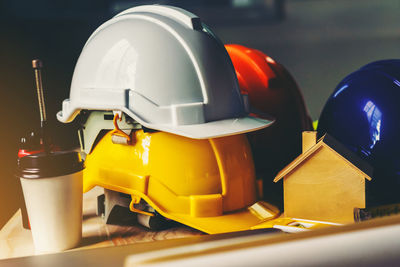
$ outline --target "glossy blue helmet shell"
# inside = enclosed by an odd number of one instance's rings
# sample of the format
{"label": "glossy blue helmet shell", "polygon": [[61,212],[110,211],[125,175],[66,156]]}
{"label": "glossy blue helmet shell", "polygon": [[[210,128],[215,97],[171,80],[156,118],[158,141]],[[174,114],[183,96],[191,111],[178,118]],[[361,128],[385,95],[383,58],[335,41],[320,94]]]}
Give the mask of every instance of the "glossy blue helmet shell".
{"label": "glossy blue helmet shell", "polygon": [[374,168],[373,180],[367,183],[367,205],[372,206],[393,203],[400,203],[400,60],[384,60],[371,63],[352,73],[342,80],[329,98],[320,116],[318,128],[318,136],[328,133],[334,137],[371,164]]}

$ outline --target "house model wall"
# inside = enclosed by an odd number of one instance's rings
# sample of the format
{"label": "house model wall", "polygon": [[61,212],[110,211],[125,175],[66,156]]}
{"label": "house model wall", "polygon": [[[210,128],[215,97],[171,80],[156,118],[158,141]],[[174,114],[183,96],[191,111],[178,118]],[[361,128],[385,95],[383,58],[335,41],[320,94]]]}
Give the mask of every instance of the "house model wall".
{"label": "house model wall", "polygon": [[284,194],[284,216],[290,217],[343,223],[354,222],[354,218],[353,211],[355,207],[360,208],[365,208],[365,179],[371,180],[372,168],[358,157],[330,136],[326,135],[315,144],[316,132],[303,132],[303,153],[277,175],[274,181],[276,182],[283,178]]}

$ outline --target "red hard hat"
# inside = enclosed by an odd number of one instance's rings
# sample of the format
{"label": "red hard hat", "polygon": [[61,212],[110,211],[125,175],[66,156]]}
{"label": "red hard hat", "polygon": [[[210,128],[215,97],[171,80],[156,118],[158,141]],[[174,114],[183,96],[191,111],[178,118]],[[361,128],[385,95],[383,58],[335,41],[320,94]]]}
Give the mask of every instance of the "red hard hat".
{"label": "red hard hat", "polygon": [[277,185],[273,183],[273,179],[276,173],[288,164],[297,156],[301,154],[302,144],[302,131],[308,130],[312,130],[312,122],[308,114],[301,91],[292,77],[284,67],[265,54],[258,50],[239,45],[230,44],[225,46],[232,60],[238,79],[241,91],[248,94],[250,105],[262,113],[270,114],[276,119],[275,123],[270,127],[251,133],[247,134],[251,145],[256,169],[257,177],[262,178],[264,186],[264,196],[266,200],[281,207],[283,202],[282,197],[282,185]]}

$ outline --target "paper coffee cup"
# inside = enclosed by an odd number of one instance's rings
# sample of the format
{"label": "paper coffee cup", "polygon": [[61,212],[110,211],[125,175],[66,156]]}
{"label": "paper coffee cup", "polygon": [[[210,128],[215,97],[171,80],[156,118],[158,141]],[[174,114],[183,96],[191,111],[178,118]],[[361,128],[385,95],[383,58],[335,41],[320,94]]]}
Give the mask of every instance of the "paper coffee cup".
{"label": "paper coffee cup", "polygon": [[78,152],[68,151],[57,151],[59,152],[46,153],[44,152],[23,157],[18,160],[18,175],[20,178],[33,238],[34,245],[37,252],[58,252],[75,247],[80,243],[82,236],[82,193],[83,188],[82,179],[83,161]]}

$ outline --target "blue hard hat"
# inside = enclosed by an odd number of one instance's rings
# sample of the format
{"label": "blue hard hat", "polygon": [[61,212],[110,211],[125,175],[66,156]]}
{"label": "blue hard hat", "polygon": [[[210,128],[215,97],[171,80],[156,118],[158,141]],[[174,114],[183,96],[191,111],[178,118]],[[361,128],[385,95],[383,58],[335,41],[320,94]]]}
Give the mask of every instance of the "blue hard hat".
{"label": "blue hard hat", "polygon": [[318,127],[318,137],[328,133],[368,162],[374,169],[372,181],[367,183],[366,194],[367,206],[371,206],[395,203],[400,203],[400,60],[383,60],[368,64],[349,75],[341,81],[329,98],[320,116]]}

